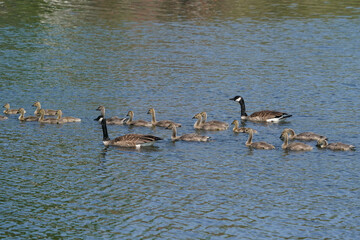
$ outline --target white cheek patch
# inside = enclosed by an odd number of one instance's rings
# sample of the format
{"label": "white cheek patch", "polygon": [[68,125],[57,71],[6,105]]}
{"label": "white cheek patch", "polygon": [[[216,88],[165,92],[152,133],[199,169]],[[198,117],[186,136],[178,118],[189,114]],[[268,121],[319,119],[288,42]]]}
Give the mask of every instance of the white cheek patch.
{"label": "white cheek patch", "polygon": [[239,98],[235,99],[235,101],[240,102],[241,98],[240,96]]}

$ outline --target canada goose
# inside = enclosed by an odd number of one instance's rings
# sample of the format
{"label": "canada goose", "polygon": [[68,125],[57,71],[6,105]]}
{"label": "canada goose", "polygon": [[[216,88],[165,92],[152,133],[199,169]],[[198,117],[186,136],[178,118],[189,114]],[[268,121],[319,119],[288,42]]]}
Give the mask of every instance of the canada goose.
{"label": "canada goose", "polygon": [[281,137],[281,139],[285,142],[282,144],[282,148],[286,150],[297,151],[310,151],[314,148],[312,146],[299,142],[295,142],[288,144],[288,131],[283,131]]}
{"label": "canada goose", "polygon": [[5,120],[9,118],[5,116],[0,116],[0,120]]}
{"label": "canada goose", "polygon": [[141,147],[149,146],[153,145],[155,141],[162,140],[162,138],[151,135],[135,134],[127,134],[116,138],[112,140],[109,138],[107,129],[106,120],[105,118],[101,117],[100,121],[101,121],[102,128],[103,132],[103,142],[105,146],[109,146],[130,147],[134,147],[138,149]]}
{"label": "canada goose", "polygon": [[194,128],[197,129],[201,129],[201,123],[202,117],[200,113],[198,113],[194,115],[193,118],[193,119],[197,119],[197,120],[194,125]]}
{"label": "canada goose", "polygon": [[289,139],[290,140],[297,139],[295,140],[312,141],[317,141],[321,139],[327,139],[326,137],[312,132],[305,132],[298,134],[296,134],[294,130],[290,128],[287,128],[282,131],[286,131],[290,134]]}
{"label": "canada goose", "polygon": [[143,120],[139,120],[133,121],[134,113],[133,111],[129,111],[127,115],[128,117],[129,115],[129,119],[126,123],[127,125],[134,126],[140,126],[149,127],[153,127],[152,123],[150,122],[145,121]]}
{"label": "canada goose", "polygon": [[45,119],[44,117],[45,113],[45,110],[44,109],[40,109],[39,113],[40,115],[39,120],[38,118],[38,122],[42,123],[57,124],[63,123],[63,121],[59,121],[58,119],[54,118],[49,118]]}
{"label": "canada goose", "polygon": [[[240,127],[239,129],[239,122],[238,120],[234,120],[231,124],[234,125],[233,132],[240,133],[245,133],[246,129],[249,129],[245,127]],[[253,129],[253,133],[257,133],[257,131]]]}
{"label": "canada goose", "polygon": [[[38,115],[39,115],[41,107],[41,103],[38,101],[36,102],[31,106],[37,107],[36,108],[35,113],[34,111],[35,116]],[[44,115],[48,115],[55,116],[56,114],[56,110],[47,109],[45,110],[44,108]]]}
{"label": "canada goose", "polygon": [[[202,126],[203,129],[207,130],[211,130],[213,129],[216,130],[225,130],[229,127],[228,123],[220,121],[212,121],[206,122],[207,118],[207,113],[205,112],[201,112],[202,120],[201,122]],[[205,129],[206,128],[210,128],[209,129]]]}
{"label": "canada goose", "polygon": [[176,127],[181,127],[181,124],[173,122],[174,121],[166,120],[156,121],[156,117],[155,110],[154,108],[150,108],[147,113],[147,114],[151,114],[152,118],[151,122],[152,124],[152,126],[165,127],[165,128],[169,126],[171,124],[175,124]]}
{"label": "canada goose", "polygon": [[326,148],[332,150],[347,151],[351,150],[355,150],[355,146],[338,142],[336,143],[332,143],[328,144],[327,140],[323,138],[322,138],[317,141],[317,145],[316,146],[320,148]]}
{"label": "canada goose", "polygon": [[80,118],[72,117],[62,117],[62,110],[57,110],[57,114],[56,112],[58,123],[63,122],[61,123],[74,122],[81,122],[81,119]]}
{"label": "canada goose", "polygon": [[172,141],[176,141],[180,140],[185,141],[194,141],[205,142],[210,140],[210,137],[206,136],[204,136],[194,133],[189,134],[185,134],[181,136],[177,136],[176,124],[172,123],[166,128],[168,129],[172,129],[172,135],[171,137]]}
{"label": "canada goose", "polygon": [[254,131],[255,133],[255,130],[251,128],[246,128],[245,131],[245,133],[248,133],[249,135],[248,139],[245,144],[246,146],[258,149],[262,149],[269,150],[274,149],[276,148],[272,145],[268,143],[264,142],[252,142]]}
{"label": "canada goose", "polygon": [[283,121],[283,120],[292,116],[286,113],[274,111],[265,110],[252,113],[250,116],[247,115],[245,105],[244,99],[240,96],[236,96],[233,98],[228,99],[234,101],[239,102],[241,109],[241,119],[244,120],[257,121],[274,122],[278,122]]}
{"label": "canada goose", "polygon": [[[108,118],[107,117],[106,121],[108,125],[121,125],[125,124],[128,119],[129,118],[120,118],[116,116]],[[95,110],[100,111],[101,111],[101,115],[105,118],[105,107],[101,105]],[[94,120],[96,120],[95,118]]]}
{"label": "canada goose", "polygon": [[26,112],[24,108],[19,108],[17,113],[20,114],[19,118],[17,118],[21,121],[38,121],[39,119],[38,117],[34,116],[24,117],[24,115]]}
{"label": "canada goose", "polygon": [[7,103],[3,106],[5,109],[3,112],[3,113],[8,114],[17,114],[17,111],[19,110],[15,109],[10,109],[10,105],[11,104]]}

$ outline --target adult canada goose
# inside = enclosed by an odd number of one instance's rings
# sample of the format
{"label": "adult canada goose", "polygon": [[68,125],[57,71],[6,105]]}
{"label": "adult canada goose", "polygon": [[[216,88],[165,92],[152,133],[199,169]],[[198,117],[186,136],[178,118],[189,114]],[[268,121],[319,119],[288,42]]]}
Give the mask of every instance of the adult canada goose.
{"label": "adult canada goose", "polygon": [[329,144],[326,139],[322,138],[317,141],[317,145],[316,146],[320,148],[326,148],[332,150],[347,151],[351,150],[355,150],[355,146],[338,142],[336,143],[331,143]]}
{"label": "adult canada goose", "polygon": [[62,117],[62,110],[57,110],[57,114],[56,112],[58,123],[63,122],[61,123],[74,122],[81,122],[81,119],[80,118],[72,117]]}
{"label": "adult canada goose", "polygon": [[0,116],[0,120],[5,120],[9,118],[5,116]]}
{"label": "adult canada goose", "polygon": [[172,141],[176,141],[180,140],[185,141],[193,141],[206,142],[210,140],[210,137],[206,136],[204,136],[194,133],[189,134],[185,134],[181,136],[177,136],[176,124],[172,123],[166,128],[168,129],[172,129],[172,135],[171,137]]}
{"label": "adult canada goose", "polygon": [[250,116],[247,115],[245,105],[244,99],[240,96],[236,96],[233,98],[228,99],[231,100],[235,101],[239,103],[241,108],[241,118],[242,120],[246,120],[262,122],[278,122],[283,121],[283,120],[292,116],[286,113],[275,111],[273,111],[265,110],[252,113]]}
{"label": "adult canada goose", "polygon": [[20,114],[19,118],[17,118],[21,121],[38,121],[39,119],[38,117],[34,116],[24,117],[24,115],[26,112],[24,108],[19,108],[17,113]]}
{"label": "adult canada goose", "polygon": [[103,132],[103,142],[105,146],[109,146],[130,147],[134,147],[138,149],[141,147],[149,146],[153,145],[155,141],[162,140],[162,138],[151,135],[135,134],[127,134],[116,138],[112,140],[109,138],[107,129],[106,120],[105,118],[101,117],[100,121],[101,121],[102,128]]}
{"label": "adult canada goose", "polygon": [[[246,129],[249,129],[245,127],[240,127],[239,129],[239,122],[238,120],[234,120],[231,124],[234,125],[233,132],[240,133],[245,133]],[[253,129],[253,133],[257,133],[257,131]]]}
{"label": "adult canada goose", "polygon": [[151,114],[152,118],[152,121],[151,119],[152,126],[164,127],[166,128],[171,124],[175,124],[176,127],[181,127],[181,124],[173,122],[174,121],[166,120],[156,121],[156,117],[155,110],[154,108],[150,108],[147,113],[147,114]]}
{"label": "adult canada goose", "polygon": [[286,150],[297,151],[310,151],[314,148],[312,146],[299,142],[294,142],[289,144],[288,141],[288,131],[283,131],[281,136],[280,138],[285,142],[282,144],[282,148]]}
{"label": "adult canada goose", "polygon": [[[36,108],[35,112],[34,113],[35,115],[39,115],[40,114],[41,104],[38,100],[37,102],[36,102],[31,106],[35,106]],[[44,109],[44,115],[48,115],[55,116],[56,114],[56,110],[46,109]]]}
{"label": "adult canada goose", "polygon": [[40,115],[39,120],[38,118],[38,122],[42,123],[57,124],[63,123],[64,122],[57,120],[59,119],[53,118],[49,118],[45,119],[44,117],[45,113],[45,110],[44,109],[40,109],[39,113]]}
{"label": "adult canada goose", "polygon": [[[128,119],[129,118],[120,118],[116,116],[108,118],[107,117],[106,121],[108,125],[121,125],[125,124]],[[100,111],[101,111],[101,115],[105,118],[105,107],[101,105],[95,110]],[[94,120],[96,120],[95,118]]]}
{"label": "adult canada goose", "polygon": [[194,125],[195,130],[196,129],[212,131],[220,131],[225,130],[229,127],[225,125],[211,124],[202,124],[202,115],[203,114],[199,113],[192,118],[197,119],[197,120]]}
{"label": "adult canada goose", "polygon": [[127,125],[134,126],[140,126],[149,127],[153,127],[152,123],[150,122],[145,121],[143,120],[139,120],[133,121],[134,113],[133,111],[129,111],[127,115],[128,117],[129,115],[129,119],[126,123]]}
{"label": "adult canada goose", "polygon": [[295,140],[312,141],[317,141],[321,139],[327,139],[326,137],[312,132],[305,132],[298,134],[296,134],[294,130],[290,128],[287,128],[282,131],[286,131],[290,134],[289,139],[290,140],[297,139]]}
{"label": "adult canada goose", "polygon": [[205,112],[201,112],[202,119],[201,123],[203,128],[205,128],[205,126],[208,126],[210,129],[210,125],[212,128],[216,128],[217,131],[220,128],[224,130],[225,130],[229,127],[228,123],[220,121],[210,121],[206,122],[207,118],[207,113]]}
{"label": "adult canada goose", "polygon": [[193,119],[197,119],[197,120],[194,125],[194,128],[197,129],[201,129],[201,123],[202,117],[200,113],[198,113],[194,115],[193,118]]}
{"label": "adult canada goose", "polygon": [[3,112],[3,113],[8,114],[17,114],[17,111],[19,110],[15,109],[10,109],[10,105],[11,104],[7,103],[3,106],[5,109]]}
{"label": "adult canada goose", "polygon": [[255,133],[255,130],[251,128],[246,128],[245,131],[245,133],[248,133],[249,135],[248,139],[245,144],[246,146],[258,149],[262,149],[269,150],[274,149],[276,148],[272,145],[268,143],[264,142],[252,142],[254,131]]}

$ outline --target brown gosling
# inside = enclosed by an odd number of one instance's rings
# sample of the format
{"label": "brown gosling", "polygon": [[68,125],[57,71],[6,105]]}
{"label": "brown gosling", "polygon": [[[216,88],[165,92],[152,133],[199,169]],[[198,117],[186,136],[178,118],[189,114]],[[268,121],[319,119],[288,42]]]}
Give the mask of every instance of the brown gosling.
{"label": "brown gosling", "polygon": [[[106,119],[107,125],[124,125],[128,119],[129,118],[120,118],[116,116],[112,117]],[[101,105],[95,110],[100,111],[101,111],[101,116],[105,118],[105,107]],[[96,120],[98,121],[98,119],[93,119]]]}
{"label": "brown gosling", "polygon": [[206,136],[204,136],[194,133],[189,134],[185,134],[181,136],[177,136],[176,124],[172,123],[166,128],[168,129],[172,129],[172,135],[171,137],[172,141],[179,141],[177,140],[186,141],[191,141],[206,142],[210,140],[210,137]]}
{"label": "brown gosling", "polygon": [[10,109],[10,105],[11,104],[7,103],[3,106],[5,109],[3,112],[3,113],[8,114],[17,114],[17,111],[19,110],[15,109]]}
{"label": "brown gosling", "polygon": [[[36,116],[40,114],[41,104],[38,100],[37,102],[35,102],[32,106],[36,107],[36,109],[34,113],[35,117]],[[44,115],[46,115],[55,116],[56,114],[56,110],[46,109],[44,109]]]}
{"label": "brown gosling", "polygon": [[225,130],[229,127],[229,124],[225,122],[215,120],[213,121],[208,121],[207,123],[207,113],[205,112],[201,112],[202,118],[202,123],[201,121],[203,128],[208,125],[211,126],[216,126],[217,128],[221,128]]}
{"label": "brown gosling", "polygon": [[62,117],[62,110],[57,110],[57,114],[56,112],[58,123],[62,123],[77,122],[81,122],[81,119],[80,118],[72,117]]}
{"label": "brown gosling", "polygon": [[327,140],[322,138],[317,141],[317,145],[316,146],[320,148],[324,148],[336,151],[346,151],[355,150],[355,146],[353,145],[346,144],[338,142],[336,143],[328,143]]}
{"label": "brown gosling", "polygon": [[38,121],[39,119],[38,117],[34,116],[24,117],[24,116],[26,112],[24,108],[19,108],[17,113],[20,114],[19,118],[17,118],[21,121]]}
{"label": "brown gosling", "polygon": [[53,124],[59,124],[64,122],[62,121],[57,120],[59,119],[53,118],[49,118],[45,119],[44,117],[45,113],[45,110],[44,109],[40,109],[39,114],[40,112],[40,118],[39,116],[38,122],[42,123]]}
{"label": "brown gosling", "polygon": [[[235,120],[230,124],[234,125],[233,132],[238,133],[245,133],[246,129],[249,129],[245,127],[240,127],[239,129],[239,121],[237,120]],[[253,132],[256,133],[258,133],[256,129],[255,131],[253,128]]]}
{"label": "brown gosling", "polygon": [[134,126],[138,126],[151,127],[149,128],[153,127],[152,123],[150,122],[149,122],[142,120],[138,120],[134,121],[133,119],[134,115],[134,112],[133,111],[129,111],[127,115],[128,117],[129,115],[129,119],[126,123],[127,125]]}
{"label": "brown gosling", "polygon": [[317,141],[321,139],[327,139],[326,137],[312,132],[305,132],[298,134],[296,134],[294,130],[290,128],[287,128],[282,131],[288,131],[289,135],[289,140],[294,140],[294,139],[298,140],[309,141]]}
{"label": "brown gosling", "polygon": [[292,115],[282,112],[266,110],[255,112],[248,116],[246,112],[245,103],[243,97],[239,96],[236,96],[233,98],[228,99],[231,100],[235,101],[239,103],[241,108],[241,119],[244,120],[248,120],[258,122],[271,122],[276,123],[282,121],[283,121],[287,118],[291,117]]}
{"label": "brown gosling", "polygon": [[254,129],[250,128],[246,128],[245,131],[245,133],[248,133],[249,135],[248,139],[245,144],[246,146],[257,149],[261,149],[268,150],[274,149],[276,148],[272,145],[268,143],[264,142],[252,142],[254,131]]}
{"label": "brown gosling", "polygon": [[285,142],[282,145],[282,149],[286,150],[297,151],[310,151],[314,148],[312,146],[299,142],[294,142],[289,144],[288,141],[289,140],[288,131],[283,131],[283,132],[280,138]]}
{"label": "brown gosling", "polygon": [[151,114],[152,118],[152,121],[151,119],[152,126],[165,127],[165,128],[169,126],[171,124],[175,124],[176,127],[181,127],[181,124],[173,122],[174,121],[166,120],[156,121],[156,117],[155,110],[154,108],[150,108],[147,113],[147,114]]}

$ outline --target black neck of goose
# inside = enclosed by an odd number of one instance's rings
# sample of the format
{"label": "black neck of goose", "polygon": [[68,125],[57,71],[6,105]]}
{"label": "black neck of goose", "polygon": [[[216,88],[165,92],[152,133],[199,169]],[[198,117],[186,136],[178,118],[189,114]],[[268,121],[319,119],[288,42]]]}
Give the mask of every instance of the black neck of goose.
{"label": "black neck of goose", "polygon": [[110,139],[108,135],[107,127],[106,123],[106,119],[104,117],[103,120],[101,122],[103,133],[103,141],[109,141]]}
{"label": "black neck of goose", "polygon": [[248,116],[246,113],[245,103],[242,97],[241,100],[239,102],[241,109],[241,116]]}

